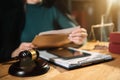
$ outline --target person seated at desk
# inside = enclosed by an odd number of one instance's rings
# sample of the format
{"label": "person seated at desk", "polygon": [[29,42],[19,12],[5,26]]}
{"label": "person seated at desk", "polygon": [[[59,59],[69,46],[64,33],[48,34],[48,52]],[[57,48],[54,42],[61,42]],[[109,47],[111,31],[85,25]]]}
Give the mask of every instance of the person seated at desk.
{"label": "person seated at desk", "polygon": [[[35,0],[37,1],[33,0],[27,0],[25,11],[26,13],[26,19],[24,29],[22,30],[21,37],[21,42],[22,42],[18,48],[12,52],[12,54],[10,53],[12,57],[14,57],[18,55],[19,53],[20,52],[24,50],[29,50],[27,49],[35,48],[35,47],[31,42],[35,36],[36,35],[41,32],[54,30],[55,31],[56,31],[55,29],[63,29],[61,30],[57,30],[57,31],[57,32],[68,33],[69,35],[69,40],[75,43],[80,45],[81,44],[82,44],[87,36],[87,33],[85,29],[81,28],[77,25],[76,26],[76,22],[75,24],[74,21],[70,16],[70,14],[66,8],[65,10],[64,3],[62,5],[62,0]],[[56,24],[60,26],[59,27],[54,24],[55,20],[58,23]],[[77,26],[79,27],[76,27]]]}
{"label": "person seated at desk", "polygon": [[26,5],[26,21],[25,26],[22,33],[21,37],[21,41],[24,42],[31,42],[35,36],[35,35],[40,33],[41,32],[49,31],[50,30],[61,29],[65,28],[76,27],[77,25],[74,21],[73,23],[73,19],[72,19],[69,11],[65,5],[64,1],[65,2],[66,1],[60,0],[27,0]]}

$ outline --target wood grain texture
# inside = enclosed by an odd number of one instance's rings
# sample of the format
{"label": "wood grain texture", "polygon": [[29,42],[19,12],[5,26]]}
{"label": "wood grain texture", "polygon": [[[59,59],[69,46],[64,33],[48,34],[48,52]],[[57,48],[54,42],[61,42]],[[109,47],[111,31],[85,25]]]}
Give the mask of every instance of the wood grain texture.
{"label": "wood grain texture", "polygon": [[4,65],[0,64],[0,80],[48,80],[58,74],[60,74],[60,72],[58,70],[51,66],[49,71],[46,73],[42,75],[31,77],[19,77],[13,76],[9,74],[8,75],[8,70],[10,65]]}
{"label": "wood grain texture", "polygon": [[[111,54],[115,59],[109,62],[102,63],[94,65],[81,68],[69,71],[67,71],[63,73],[59,74],[51,79],[52,80],[58,80],[56,79],[63,80],[120,80],[120,54],[111,53],[107,50],[109,49],[101,50],[94,50],[94,46],[97,44],[98,46],[98,43],[91,42],[89,43],[88,43],[80,49],[83,49],[90,50],[94,52],[94,51],[97,52],[102,52],[104,54]],[[99,44],[106,45],[110,45],[107,43],[101,43]]]}
{"label": "wood grain texture", "polygon": [[76,69],[72,70],[67,70],[55,65],[50,64],[50,66],[51,66],[49,71],[47,71],[49,72],[43,75],[32,77],[18,77],[12,76],[8,74],[8,70],[10,65],[9,64],[7,65],[0,64],[0,80],[120,80],[120,54],[110,53],[108,49],[103,49],[99,50],[94,49],[94,46],[100,44],[98,45],[103,45],[108,46],[109,44],[108,42],[104,42],[100,43],[96,42],[89,42],[84,45],[84,46],[79,49],[83,49],[88,50],[95,52],[100,52],[104,54],[111,54],[113,56],[114,60],[107,62],[94,65],[89,66]]}

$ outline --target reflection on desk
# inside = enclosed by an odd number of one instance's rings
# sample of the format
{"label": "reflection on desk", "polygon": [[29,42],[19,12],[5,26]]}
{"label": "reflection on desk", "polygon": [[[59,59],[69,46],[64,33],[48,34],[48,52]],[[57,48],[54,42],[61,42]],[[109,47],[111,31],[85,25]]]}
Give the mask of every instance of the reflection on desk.
{"label": "reflection on desk", "polygon": [[[120,76],[119,78],[120,74],[120,54],[111,53],[107,50],[109,49],[103,50],[93,50],[95,45],[97,44],[94,42],[90,42],[88,43],[80,49],[92,50],[94,53],[94,51],[97,52],[101,52],[105,54],[109,54],[113,56],[113,58],[116,58],[112,61],[108,62],[99,64],[86,67],[77,69],[76,70],[72,70],[68,72],[68,71],[57,75],[50,80],[58,80],[56,79],[63,80],[120,80]],[[105,42],[104,44],[109,44]]]}
{"label": "reflection on desk", "polygon": [[[100,52],[105,54],[109,54],[113,56],[113,58],[116,58],[112,61],[108,62],[95,65],[85,67],[72,70],[65,70],[62,68],[58,66],[52,65],[51,66],[49,71],[47,71],[49,72],[43,75],[32,77],[18,77],[12,76],[8,74],[8,69],[10,65],[4,65],[0,64],[0,80],[120,80],[120,54],[108,53],[110,52],[106,49],[107,50],[93,50],[94,46],[95,44],[96,46],[96,42],[88,42],[87,44],[80,48],[82,49],[91,50],[96,52]],[[106,44],[108,44],[107,42]]]}
{"label": "reflection on desk", "polygon": [[4,65],[0,64],[0,80],[48,80],[58,74],[60,74],[60,72],[58,70],[51,66],[49,71],[45,74],[39,76],[29,77],[19,77],[13,76],[9,74],[8,75],[8,70],[10,66],[11,65]]}

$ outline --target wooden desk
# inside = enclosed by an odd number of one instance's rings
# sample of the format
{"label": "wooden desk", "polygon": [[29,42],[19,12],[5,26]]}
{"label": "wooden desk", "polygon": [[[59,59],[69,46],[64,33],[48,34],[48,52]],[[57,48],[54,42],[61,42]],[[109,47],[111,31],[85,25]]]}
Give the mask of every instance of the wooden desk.
{"label": "wooden desk", "polygon": [[[48,71],[49,72],[43,75],[32,77],[18,77],[12,76],[8,74],[8,69],[10,65],[4,65],[0,64],[0,80],[120,80],[120,54],[113,54],[108,52],[110,51],[106,50],[93,50],[94,46],[98,43],[94,42],[90,42],[88,43],[81,48],[82,49],[84,49],[92,51],[100,52],[106,54],[110,54],[116,59],[114,60],[109,62],[97,64],[95,65],[85,67],[72,70],[66,70],[60,67],[53,65],[51,65],[50,70]],[[109,44],[107,43],[101,43],[107,45]]]}
{"label": "wooden desk", "polygon": [[51,66],[49,71],[45,74],[39,76],[29,77],[16,77],[9,74],[8,75],[8,70],[10,65],[4,65],[0,64],[0,80],[48,80],[56,75],[60,74],[60,72],[58,70]]}
{"label": "wooden desk", "polygon": [[[114,60],[109,62],[103,63],[102,63],[95,65],[85,67],[73,70],[64,72],[64,73],[59,74],[51,79],[52,80],[59,80],[57,79],[62,80],[120,80],[120,54],[114,54],[110,53],[108,50],[94,50],[93,51],[94,45],[98,44],[93,42],[90,43],[90,42],[86,44],[88,45],[83,46],[82,49],[90,50],[92,51],[101,52],[105,54],[110,54],[116,59]],[[100,43],[103,45],[106,44],[104,45],[108,45],[108,43]]]}

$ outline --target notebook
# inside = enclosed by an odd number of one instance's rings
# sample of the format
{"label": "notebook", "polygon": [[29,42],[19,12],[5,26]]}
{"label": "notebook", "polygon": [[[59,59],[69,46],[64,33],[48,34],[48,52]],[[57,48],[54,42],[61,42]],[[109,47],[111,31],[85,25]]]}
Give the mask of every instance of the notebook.
{"label": "notebook", "polygon": [[86,66],[98,63],[109,61],[113,59],[111,55],[103,54],[97,52],[93,52],[84,50],[80,50],[72,47],[70,47],[66,48],[53,49],[47,50],[41,50],[40,49],[39,54],[40,52],[39,57],[44,59],[55,64],[65,68],[68,69],[73,69]]}

